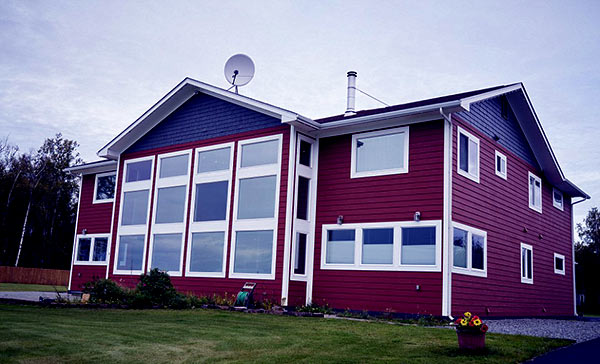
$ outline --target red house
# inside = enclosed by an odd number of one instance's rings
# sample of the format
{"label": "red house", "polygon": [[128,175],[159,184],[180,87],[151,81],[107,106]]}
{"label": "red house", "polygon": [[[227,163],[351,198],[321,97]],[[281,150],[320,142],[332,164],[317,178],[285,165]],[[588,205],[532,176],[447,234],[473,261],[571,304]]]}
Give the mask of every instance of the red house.
{"label": "red house", "polygon": [[[103,160],[70,168],[82,176],[69,290],[76,291],[96,277],[108,278],[128,287],[136,284],[140,274],[156,267],[169,273],[177,290],[198,295],[236,293],[246,281],[256,282],[258,299],[269,299],[285,305],[328,304],[333,308],[451,316],[468,309],[488,316],[567,316],[575,314],[574,293],[572,204],[590,197],[564,177],[522,83],[457,94],[383,108],[355,112],[351,87],[347,113],[317,120],[188,78],[178,85],[97,153]],[[355,73],[349,73],[349,82],[353,85]]]}

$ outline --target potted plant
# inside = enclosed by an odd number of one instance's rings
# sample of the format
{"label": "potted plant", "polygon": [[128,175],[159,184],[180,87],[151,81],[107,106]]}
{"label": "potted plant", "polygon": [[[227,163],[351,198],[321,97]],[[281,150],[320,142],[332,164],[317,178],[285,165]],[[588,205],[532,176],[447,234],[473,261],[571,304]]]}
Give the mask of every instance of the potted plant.
{"label": "potted plant", "polygon": [[479,316],[473,315],[469,312],[465,312],[463,316],[455,321],[456,329],[458,340],[459,348],[470,350],[483,349],[485,346],[485,335],[488,329],[487,325],[483,323]]}

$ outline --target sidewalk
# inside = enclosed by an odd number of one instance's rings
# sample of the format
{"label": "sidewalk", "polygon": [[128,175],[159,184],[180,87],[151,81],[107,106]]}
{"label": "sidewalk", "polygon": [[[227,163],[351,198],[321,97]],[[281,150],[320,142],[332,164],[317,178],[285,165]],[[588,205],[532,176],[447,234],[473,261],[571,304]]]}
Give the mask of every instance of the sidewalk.
{"label": "sidewalk", "polygon": [[[47,299],[53,299],[57,298],[56,292],[48,292],[26,291],[21,292],[0,292],[0,299],[10,299],[26,301],[31,301],[36,302],[40,301],[40,297]],[[70,299],[72,296],[66,293],[60,293],[61,297],[68,298]]]}
{"label": "sidewalk", "polygon": [[590,363],[597,362],[600,354],[600,338],[595,339],[571,345],[567,347],[552,351],[539,357],[532,359],[524,363],[531,364],[567,363]]}

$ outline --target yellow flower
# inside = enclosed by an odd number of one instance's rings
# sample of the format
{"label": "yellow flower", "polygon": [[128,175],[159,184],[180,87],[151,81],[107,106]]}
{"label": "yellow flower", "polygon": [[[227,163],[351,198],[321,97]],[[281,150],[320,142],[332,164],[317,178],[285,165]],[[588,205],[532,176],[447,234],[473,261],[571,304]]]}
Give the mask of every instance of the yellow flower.
{"label": "yellow flower", "polygon": [[461,326],[467,326],[468,324],[468,320],[464,318],[460,321]]}
{"label": "yellow flower", "polygon": [[465,311],[464,316],[466,319],[470,319],[472,315],[470,312],[466,312]]}
{"label": "yellow flower", "polygon": [[474,320],[473,319],[473,324],[476,326],[480,326],[482,323],[480,319],[478,318]]}

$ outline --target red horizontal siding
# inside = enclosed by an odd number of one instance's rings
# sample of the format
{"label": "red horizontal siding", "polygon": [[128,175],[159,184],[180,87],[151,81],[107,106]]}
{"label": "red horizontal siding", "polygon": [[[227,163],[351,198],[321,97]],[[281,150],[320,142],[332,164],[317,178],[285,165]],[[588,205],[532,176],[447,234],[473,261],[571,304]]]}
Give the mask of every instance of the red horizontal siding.
{"label": "red horizontal siding", "polygon": [[[453,169],[452,210],[453,221],[487,231],[488,265],[487,278],[453,274],[452,283],[452,312],[455,316],[467,310],[481,315],[512,316],[573,315],[571,208],[569,196],[564,197],[564,211],[557,210],[552,203],[552,187],[539,171],[456,116],[454,124],[459,125],[480,139],[480,184],[473,182],[457,173],[457,132],[455,126],[453,132]],[[542,178],[542,214],[528,208],[528,171]],[[520,242],[533,246],[533,285],[521,283]],[[507,181],[495,175],[495,149],[507,156]],[[554,252],[565,256],[566,275],[554,274]]]}
{"label": "red horizontal siding", "polygon": [[292,279],[289,283],[288,296],[288,304],[291,306],[301,306],[305,305],[306,301],[306,282],[302,281],[294,281]]}
{"label": "red horizontal siding", "polygon": [[[344,223],[411,221],[416,211],[420,211],[422,220],[442,220],[443,210],[443,122],[437,121],[411,125],[409,145],[409,172],[405,174],[350,179],[351,155],[351,134],[320,139],[318,180],[313,301],[318,304],[329,304],[332,308],[379,311],[392,311],[402,313],[441,314],[441,293],[442,287],[441,272],[407,272],[336,270],[320,270],[322,224],[335,224],[338,215],[344,215]],[[421,290],[416,290],[418,284]]]}
{"label": "red horizontal siding", "polygon": [[77,291],[82,290],[84,284],[95,280],[105,278],[106,272],[106,266],[104,265],[101,266],[97,265],[74,265],[72,270],[71,285],[70,290]]}
{"label": "red horizontal siding", "polygon": [[[288,125],[263,130],[248,132],[196,142],[170,146],[146,151],[133,153],[122,156],[119,171],[123,170],[124,160],[152,155],[156,156],[160,154],[206,146],[283,133],[280,190],[278,212],[277,245],[275,271],[275,280],[239,279],[229,278],[229,261],[231,245],[231,226],[233,219],[233,190],[230,212],[230,230],[227,242],[226,278],[175,277],[171,277],[173,284],[180,292],[189,292],[198,295],[213,295],[236,294],[246,281],[256,282],[255,299],[267,299],[279,303],[281,298],[283,263],[283,255],[285,232],[288,167],[290,130]],[[134,287],[138,281],[138,276],[118,275],[112,274],[116,251],[117,229],[119,209],[116,209],[113,221],[114,227],[112,241],[112,253],[110,259],[109,277],[119,283],[129,287]],[[116,204],[120,204],[121,178],[117,183]],[[149,238],[146,242],[146,249],[149,249]],[[232,179],[235,180],[235,166]],[[187,233],[184,241],[187,247]],[[190,183],[190,194],[193,186]],[[233,153],[237,153],[237,145]],[[185,254],[188,249],[184,249]]]}
{"label": "red horizontal siding", "polygon": [[91,174],[89,175],[83,175],[81,190],[81,198],[79,202],[79,212],[77,228],[77,234],[81,234],[84,228],[86,229],[88,234],[105,233],[110,233],[110,228],[113,203],[93,203],[95,179],[96,174]]}

